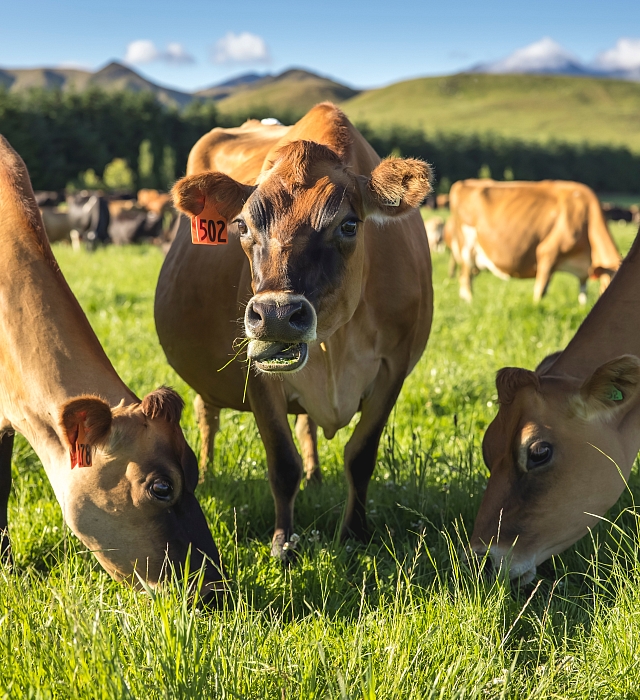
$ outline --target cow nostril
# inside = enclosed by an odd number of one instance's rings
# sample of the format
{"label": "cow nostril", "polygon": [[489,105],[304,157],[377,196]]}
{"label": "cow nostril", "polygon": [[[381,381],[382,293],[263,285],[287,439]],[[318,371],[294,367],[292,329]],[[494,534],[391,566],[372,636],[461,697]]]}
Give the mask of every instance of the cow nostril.
{"label": "cow nostril", "polygon": [[249,325],[253,327],[258,326],[264,322],[264,318],[262,313],[257,304],[251,303],[247,309],[246,315],[246,319]]}
{"label": "cow nostril", "polygon": [[289,321],[290,325],[298,329],[305,329],[309,326],[310,320],[310,313],[305,305],[301,305],[301,307],[297,310],[290,316]]}
{"label": "cow nostril", "polygon": [[484,561],[480,560],[482,568],[482,574],[487,578],[493,578],[496,572],[495,566],[492,558],[484,554]]}
{"label": "cow nostril", "polygon": [[486,550],[482,551],[476,550],[472,554],[475,558],[475,565],[471,568],[476,568],[485,578],[491,578],[495,575],[496,571],[495,565],[491,556]]}

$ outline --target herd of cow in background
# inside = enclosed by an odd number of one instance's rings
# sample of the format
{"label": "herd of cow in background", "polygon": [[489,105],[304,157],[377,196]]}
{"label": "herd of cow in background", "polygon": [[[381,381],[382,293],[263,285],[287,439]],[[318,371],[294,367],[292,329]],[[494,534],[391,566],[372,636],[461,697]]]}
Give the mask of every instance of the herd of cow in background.
{"label": "herd of cow in background", "polygon": [[[322,480],[317,447],[318,426],[329,439],[361,413],[344,452],[348,491],[341,537],[367,540],[367,491],[376,463],[379,440],[405,380],[423,354],[431,328],[433,301],[430,252],[450,248],[452,274],[460,267],[460,297],[472,302],[471,279],[484,268],[501,278],[534,278],[534,301],[542,299],[554,271],[569,271],[579,279],[579,302],[586,303],[586,279],[599,277],[602,296],[566,349],[544,358],[535,371],[509,367],[497,373],[499,411],[483,439],[483,458],[492,475],[478,513],[468,555],[482,564],[508,568],[510,577],[528,583],[538,564],[580,539],[619,497],[640,446],[640,346],[631,318],[640,303],[640,243],[637,239],[624,263],[608,230],[607,219],[639,223],[639,209],[602,206],[591,189],[575,181],[499,182],[484,179],[456,182],[448,195],[431,196],[433,174],[429,164],[410,158],[380,158],[337,106],[323,102],[292,126],[250,120],[237,128],[212,130],[193,146],[184,176],[169,194],[140,189],[136,197],[85,191],[68,195],[32,191],[24,162],[0,135],[0,256],[4,270],[0,303],[0,556],[10,557],[7,516],[14,431],[23,432],[41,459],[69,526],[114,578],[135,583],[137,574],[153,585],[184,565],[191,544],[191,563],[204,565],[203,595],[216,602],[225,588],[223,566],[194,492],[198,479],[198,464],[179,427],[182,399],[166,386],[139,400],[119,379],[55,262],[47,239],[93,250],[100,245],[154,242],[166,253],[156,292],[155,319],[160,342],[171,366],[197,392],[196,413],[201,434],[200,477],[211,462],[222,408],[253,412],[264,444],[275,511],[272,554],[286,562],[295,557],[294,503],[303,478],[309,486]],[[219,225],[217,245],[195,245],[200,218]],[[248,364],[233,361],[241,315]],[[423,204],[451,210],[448,218],[421,217],[417,209]],[[297,448],[287,417],[296,414]]]}
{"label": "herd of cow in background", "polygon": [[136,195],[127,192],[107,195],[101,191],[82,191],[66,195],[53,191],[39,191],[34,194],[41,213],[46,232],[50,242],[68,242],[77,250],[83,245],[87,250],[93,250],[99,245],[111,244],[118,245],[149,243],[157,244],[166,251],[171,241],[171,231],[176,219],[176,212],[172,205],[171,195],[154,189],[140,189]]}

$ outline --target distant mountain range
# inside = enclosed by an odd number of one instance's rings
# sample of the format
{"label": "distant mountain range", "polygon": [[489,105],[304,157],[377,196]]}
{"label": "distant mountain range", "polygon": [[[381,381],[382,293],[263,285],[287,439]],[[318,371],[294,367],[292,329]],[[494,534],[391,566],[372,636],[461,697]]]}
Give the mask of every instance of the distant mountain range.
{"label": "distant mountain range", "polygon": [[197,98],[214,100],[219,103],[220,110],[227,113],[254,108],[259,109],[292,109],[297,112],[304,111],[319,101],[327,100],[341,102],[357,95],[359,91],[314,73],[301,69],[290,69],[277,75],[248,73],[192,93],[177,90],[159,85],[145,78],[129,67],[114,61],[95,72],[72,68],[0,69],[0,86],[13,92],[33,88],[60,89],[64,91],[76,90],[80,91],[95,86],[108,90],[151,91],[160,102],[169,106],[182,107]]}
{"label": "distant mountain range", "polygon": [[548,36],[539,41],[517,50],[505,58],[493,62],[477,64],[471,67],[467,72],[494,74],[545,74],[613,78],[636,81],[640,81],[640,40],[621,39],[616,46],[598,57],[592,63],[584,63]]}
{"label": "distant mountain range", "polygon": [[[130,67],[114,61],[94,72],[73,68],[0,69],[0,86],[14,92],[34,87],[66,90],[83,90],[95,85],[107,90],[151,91],[164,105],[182,107],[196,99],[213,99],[222,114],[263,116],[269,113],[299,115],[318,102],[327,100],[342,104],[360,95],[370,95],[377,90],[363,92],[328,78],[300,68],[292,68],[276,75],[250,72],[191,93],[159,85],[142,76]],[[584,63],[552,39],[547,37],[514,52],[505,58],[492,62],[477,64],[467,69],[466,74],[528,74],[607,78],[640,81],[640,40],[621,38],[614,47],[600,55],[591,63]],[[384,92],[391,86],[378,89]]]}
{"label": "distant mountain range", "polygon": [[530,141],[560,140],[625,146],[640,153],[640,40],[624,39],[587,65],[550,39],[543,39],[498,61],[474,66],[464,73],[400,81],[380,88],[360,91],[307,70],[293,68],[276,75],[250,72],[191,93],[155,84],[127,66],[113,61],[96,72],[68,68],[0,69],[0,85],[13,92],[35,87],[79,91],[95,85],[110,90],[151,91],[162,104],[181,107],[196,99],[214,99],[224,123],[234,123],[249,116],[259,118],[275,116],[290,124],[317,102],[328,100],[339,104],[353,121],[383,131],[393,127],[406,127],[430,134],[491,134]]}

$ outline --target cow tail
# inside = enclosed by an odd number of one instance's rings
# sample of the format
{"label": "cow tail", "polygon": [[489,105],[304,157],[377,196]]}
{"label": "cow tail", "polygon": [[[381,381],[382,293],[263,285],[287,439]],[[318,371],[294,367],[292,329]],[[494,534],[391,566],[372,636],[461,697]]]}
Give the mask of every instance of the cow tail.
{"label": "cow tail", "polygon": [[588,237],[591,250],[591,265],[590,276],[599,278],[604,275],[612,277],[619,267],[621,262],[621,256],[609,231],[599,200],[593,192],[589,192],[588,231]]}

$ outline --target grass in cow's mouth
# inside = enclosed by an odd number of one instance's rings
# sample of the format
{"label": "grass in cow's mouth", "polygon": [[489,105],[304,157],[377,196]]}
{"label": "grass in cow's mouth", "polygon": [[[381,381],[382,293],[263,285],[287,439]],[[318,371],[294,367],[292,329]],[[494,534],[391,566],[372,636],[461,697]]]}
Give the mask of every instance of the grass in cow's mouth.
{"label": "grass in cow's mouth", "polygon": [[[559,272],[548,295],[537,308],[531,302],[532,282],[515,280],[507,283],[485,274],[476,278],[472,306],[458,300],[458,281],[447,279],[447,254],[433,254],[436,313],[428,350],[407,380],[382,439],[368,505],[374,537],[369,545],[339,544],[336,536],[344,506],[343,452],[353,427],[318,442],[323,471],[322,487],[300,490],[296,502],[297,565],[286,569],[269,557],[273,512],[264,450],[252,415],[223,410],[214,463],[197,493],[233,584],[227,607],[218,613],[201,613],[191,608],[181,586],[165,586],[151,598],[112,582],[62,524],[60,510],[40,464],[25,441],[17,435],[9,515],[15,565],[12,573],[0,567],[0,698],[280,698],[374,698],[385,700],[435,698],[634,698],[640,685],[637,641],[640,635],[640,537],[629,491],[610,514],[615,526],[602,525],[572,549],[539,567],[542,583],[529,601],[537,582],[517,592],[503,580],[487,583],[460,560],[487,479],[480,440],[496,409],[495,370],[506,365],[529,367],[568,342],[597,296],[597,283],[590,283],[587,309],[578,307],[576,279]],[[169,368],[156,338],[152,313],[155,284],[163,257],[152,247],[110,248],[90,255],[55,246],[55,255],[118,372],[139,396],[164,383],[174,386],[187,399],[182,424],[191,446],[200,450],[191,389]],[[625,253],[636,231],[615,224],[613,230]],[[629,479],[631,492],[640,492],[637,466]]]}
{"label": "grass in cow's mouth", "polygon": [[306,361],[308,350],[306,343],[300,343],[288,345],[281,343],[274,343],[259,341],[252,341],[249,346],[248,351],[248,355],[254,363],[257,369],[263,372],[279,372],[294,371],[302,367]]}
{"label": "grass in cow's mouth", "polygon": [[300,345],[290,345],[277,353],[272,357],[262,361],[261,364],[288,365],[298,362],[300,358],[301,350]]}

